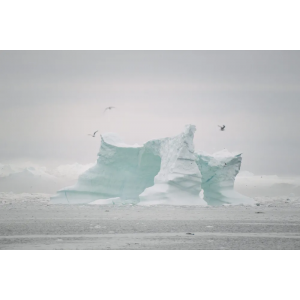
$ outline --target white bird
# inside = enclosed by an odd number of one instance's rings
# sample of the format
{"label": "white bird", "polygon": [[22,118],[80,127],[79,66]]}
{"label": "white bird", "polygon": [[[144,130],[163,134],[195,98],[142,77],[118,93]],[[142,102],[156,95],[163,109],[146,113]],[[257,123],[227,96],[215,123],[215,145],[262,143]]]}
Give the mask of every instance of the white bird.
{"label": "white bird", "polygon": [[93,135],[91,134],[87,134],[90,136],[95,137],[95,136],[98,131],[99,130],[95,131]]}
{"label": "white bird", "polygon": [[106,110],[110,110],[116,107],[110,106],[106,108],[105,108],[104,112],[108,111]]}
{"label": "white bird", "polygon": [[225,129],[225,125],[222,126],[218,125],[219,126],[221,131],[224,131]]}

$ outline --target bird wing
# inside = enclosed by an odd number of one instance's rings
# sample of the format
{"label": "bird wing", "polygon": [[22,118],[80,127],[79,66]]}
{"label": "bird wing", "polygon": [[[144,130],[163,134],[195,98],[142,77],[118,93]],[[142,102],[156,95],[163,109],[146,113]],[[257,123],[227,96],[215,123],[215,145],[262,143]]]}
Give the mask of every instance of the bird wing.
{"label": "bird wing", "polygon": [[98,131],[98,130],[94,132],[94,136]]}

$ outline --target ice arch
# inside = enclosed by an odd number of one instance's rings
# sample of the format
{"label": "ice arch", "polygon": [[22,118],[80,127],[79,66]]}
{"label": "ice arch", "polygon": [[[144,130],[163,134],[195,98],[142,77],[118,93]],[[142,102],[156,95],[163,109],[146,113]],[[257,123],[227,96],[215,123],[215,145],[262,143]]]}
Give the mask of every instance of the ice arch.
{"label": "ice arch", "polygon": [[[138,202],[142,205],[161,204],[190,205],[202,205],[243,204],[254,204],[253,200],[241,195],[234,191],[234,180],[239,171],[241,163],[241,155],[222,151],[212,155],[194,151],[193,139],[196,128],[194,125],[187,125],[182,133],[176,136],[150,141],[142,145],[127,145],[115,134],[111,133],[105,134],[101,137],[101,145],[98,157],[97,164],[80,176],[76,185],[61,190],[51,199],[51,203],[87,203],[96,200],[100,203],[107,204],[115,202]],[[202,189],[205,197],[200,196]]]}

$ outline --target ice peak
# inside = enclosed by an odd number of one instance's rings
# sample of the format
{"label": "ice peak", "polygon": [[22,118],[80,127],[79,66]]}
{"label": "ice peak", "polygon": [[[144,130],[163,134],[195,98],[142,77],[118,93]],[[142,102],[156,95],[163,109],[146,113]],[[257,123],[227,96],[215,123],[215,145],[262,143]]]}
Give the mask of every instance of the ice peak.
{"label": "ice peak", "polygon": [[196,130],[196,126],[192,124],[187,124],[186,126],[185,124],[184,130],[184,134],[188,135],[192,135],[193,136]]}

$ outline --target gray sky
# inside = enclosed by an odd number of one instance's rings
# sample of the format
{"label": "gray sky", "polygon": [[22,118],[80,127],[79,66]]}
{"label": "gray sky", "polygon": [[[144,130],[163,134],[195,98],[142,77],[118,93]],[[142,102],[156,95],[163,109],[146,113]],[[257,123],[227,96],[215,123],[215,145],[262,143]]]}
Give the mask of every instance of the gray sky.
{"label": "gray sky", "polygon": [[[300,141],[299,137],[300,93],[300,51],[0,51],[0,163],[9,163],[28,160],[48,166],[77,162],[82,163],[90,163],[96,160],[100,143],[100,139],[92,139],[86,135],[98,129],[102,132],[112,131],[118,133],[128,143],[143,143],[150,139],[175,135],[181,132],[185,124],[191,123],[198,126],[194,142],[197,149],[212,152],[226,148],[231,151],[243,151],[243,160],[242,169],[259,174],[300,175]],[[116,110],[103,114],[103,109],[108,106],[117,106]],[[221,133],[218,129],[217,124],[226,126],[226,131]]]}

